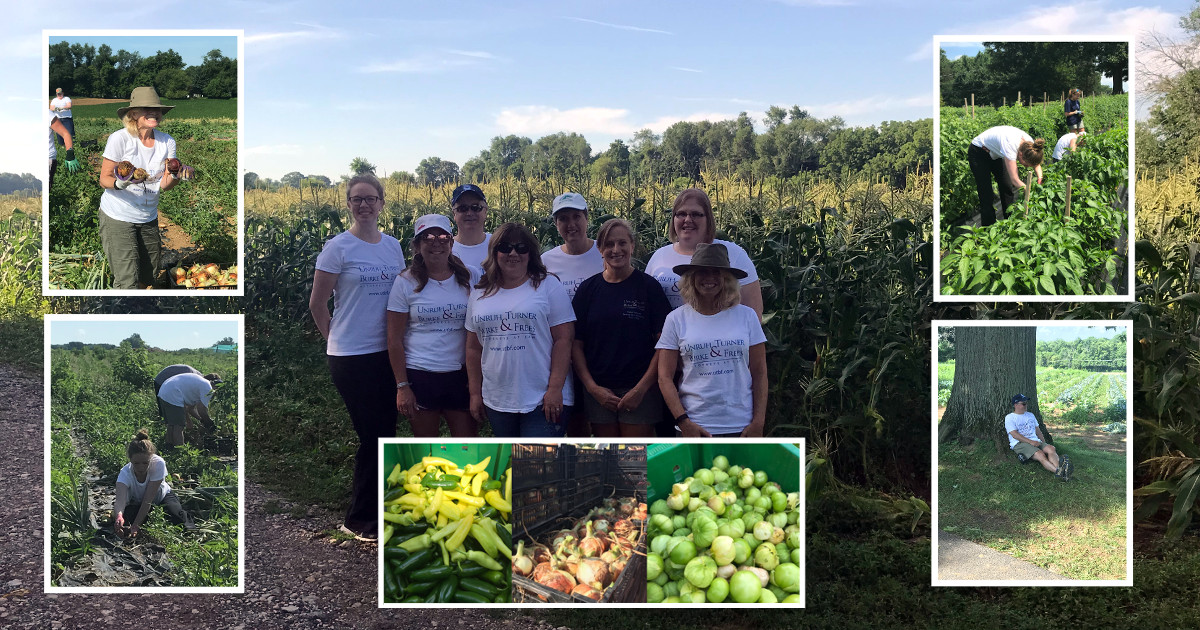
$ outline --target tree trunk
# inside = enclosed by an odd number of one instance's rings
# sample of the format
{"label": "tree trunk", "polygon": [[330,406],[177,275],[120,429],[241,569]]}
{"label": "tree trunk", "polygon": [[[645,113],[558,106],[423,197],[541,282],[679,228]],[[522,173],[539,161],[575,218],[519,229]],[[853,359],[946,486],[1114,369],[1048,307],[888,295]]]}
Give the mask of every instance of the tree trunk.
{"label": "tree trunk", "polygon": [[1003,419],[1014,410],[1010,399],[1019,392],[1030,399],[1026,409],[1037,417],[1046,442],[1054,443],[1043,422],[1038,402],[1036,382],[1036,328],[1031,326],[1010,327],[996,326],[964,326],[955,329],[955,349],[956,357],[954,379],[946,409],[939,426],[938,441],[943,442],[957,436],[962,443],[985,439],[993,441],[1001,453],[1008,448]]}

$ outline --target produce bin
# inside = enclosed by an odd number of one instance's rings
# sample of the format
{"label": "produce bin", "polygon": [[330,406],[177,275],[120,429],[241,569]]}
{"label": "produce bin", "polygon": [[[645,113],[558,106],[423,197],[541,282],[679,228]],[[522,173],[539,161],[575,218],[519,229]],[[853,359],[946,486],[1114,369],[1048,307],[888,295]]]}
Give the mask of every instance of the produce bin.
{"label": "produce bin", "polygon": [[[560,530],[573,527],[594,508],[604,506],[605,499],[630,497],[644,503],[645,491],[628,482],[618,492],[616,484],[609,482],[609,469],[615,467],[619,450],[615,444],[603,448],[581,448],[577,445],[563,444],[557,450],[558,476],[553,484],[544,484],[514,492],[514,524],[513,541],[525,540],[528,546]],[[639,533],[638,543],[621,574],[604,593],[599,602],[645,602],[645,520],[630,518]],[[513,579],[513,602],[518,603],[598,603],[585,597],[568,594],[514,574]],[[545,463],[540,454],[518,444],[514,451],[514,484],[525,484],[515,474],[517,470],[535,470],[520,461],[527,458]],[[641,456],[640,475],[645,476],[645,451],[643,447],[622,455],[630,467],[628,474],[635,478],[639,471],[635,461]],[[547,479],[544,466],[539,472],[539,480]]]}
{"label": "produce bin", "polygon": [[561,479],[568,476],[563,474],[559,457],[559,447],[555,445],[528,445],[516,444],[513,448],[513,472],[514,494],[517,489],[522,489],[556,483]]}
{"label": "produce bin", "polygon": [[[471,464],[477,463],[485,457],[491,457],[487,472],[491,478],[498,479],[509,466],[512,454],[512,446],[508,444],[386,444],[384,450],[384,465],[383,474],[385,479],[398,462],[405,468],[410,467],[426,456],[442,457],[462,467]],[[516,494],[516,478],[514,469],[514,497]]]}
{"label": "produce bin", "polygon": [[649,446],[647,453],[647,479],[649,483],[646,502],[649,503],[669,495],[672,485],[688,477],[697,469],[707,467],[716,455],[725,455],[731,463],[765,471],[769,477],[787,491],[796,491],[800,489],[800,468],[802,459],[799,448],[792,444],[692,443],[688,444],[654,444]]}

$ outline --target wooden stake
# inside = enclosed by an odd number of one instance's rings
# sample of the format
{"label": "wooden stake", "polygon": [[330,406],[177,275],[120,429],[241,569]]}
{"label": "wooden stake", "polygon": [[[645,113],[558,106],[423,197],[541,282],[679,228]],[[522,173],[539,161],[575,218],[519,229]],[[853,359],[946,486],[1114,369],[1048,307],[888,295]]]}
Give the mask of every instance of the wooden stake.
{"label": "wooden stake", "polygon": [[1003,106],[1005,106],[1006,108],[1007,104],[1006,97],[1004,97],[1003,102]]}
{"label": "wooden stake", "polygon": [[1068,219],[1071,215],[1071,203],[1072,181],[1072,177],[1067,175],[1065,201],[1066,201],[1064,217]]}
{"label": "wooden stake", "polygon": [[1018,96],[1016,101],[1017,103],[1021,103],[1022,101],[1021,91],[1018,91]]}
{"label": "wooden stake", "polygon": [[971,99],[971,114],[972,118],[975,118],[975,96],[972,92]]}

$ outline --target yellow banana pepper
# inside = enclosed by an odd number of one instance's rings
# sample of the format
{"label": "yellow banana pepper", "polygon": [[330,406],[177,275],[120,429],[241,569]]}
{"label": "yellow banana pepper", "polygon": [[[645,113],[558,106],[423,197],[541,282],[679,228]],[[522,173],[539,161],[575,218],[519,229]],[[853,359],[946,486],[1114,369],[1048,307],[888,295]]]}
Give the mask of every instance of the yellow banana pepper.
{"label": "yellow banana pepper", "polygon": [[511,503],[505,500],[496,489],[486,492],[485,497],[487,503],[493,506],[499,511],[506,513],[511,513],[512,509]]}

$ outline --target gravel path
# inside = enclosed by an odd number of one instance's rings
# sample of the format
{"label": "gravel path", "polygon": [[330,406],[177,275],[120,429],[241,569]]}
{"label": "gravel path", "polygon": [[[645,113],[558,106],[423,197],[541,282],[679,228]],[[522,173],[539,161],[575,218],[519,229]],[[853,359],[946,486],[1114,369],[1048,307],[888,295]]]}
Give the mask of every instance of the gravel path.
{"label": "gravel path", "polygon": [[43,594],[43,393],[41,377],[0,365],[0,440],[9,455],[0,459],[0,479],[6,480],[6,504],[14,509],[0,532],[0,627],[46,629],[132,627],[134,618],[152,627],[173,628],[235,629],[284,628],[299,630],[326,628],[386,629],[395,628],[468,628],[475,630],[552,627],[520,610],[420,609],[377,609],[375,545],[349,541],[337,542],[324,533],[337,527],[339,516],[324,510],[299,508],[251,481],[245,483],[245,593],[240,595],[182,594]]}
{"label": "gravel path", "polygon": [[943,531],[939,533],[938,548],[938,567],[940,580],[1063,580],[1067,578],[1030,563]]}

